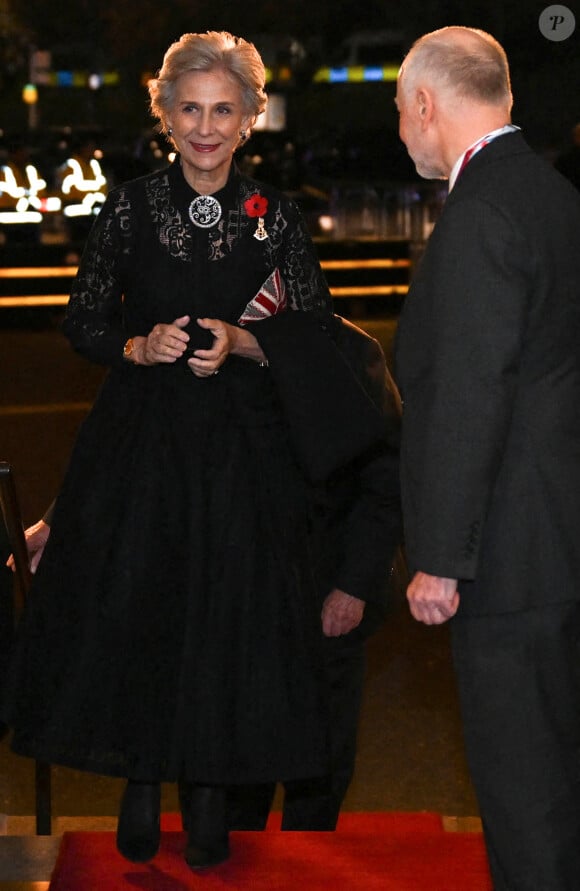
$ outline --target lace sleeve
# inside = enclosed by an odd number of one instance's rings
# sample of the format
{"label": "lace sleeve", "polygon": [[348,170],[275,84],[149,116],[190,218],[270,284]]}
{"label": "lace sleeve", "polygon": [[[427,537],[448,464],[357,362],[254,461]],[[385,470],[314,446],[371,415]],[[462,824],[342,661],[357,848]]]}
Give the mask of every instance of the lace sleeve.
{"label": "lace sleeve", "polygon": [[289,309],[315,313],[323,318],[332,313],[332,298],[311,238],[299,208],[294,202],[290,201],[287,209],[288,221],[285,250],[280,262],[280,271],[285,287]]}
{"label": "lace sleeve", "polygon": [[77,275],[74,280],[62,330],[71,343],[74,349],[90,360],[103,365],[117,365],[123,363],[122,352],[127,335],[123,327],[122,311],[123,301],[122,271],[123,264],[130,252],[131,232],[131,209],[128,195],[125,189],[120,188],[109,195],[93,226],[85,248]]}

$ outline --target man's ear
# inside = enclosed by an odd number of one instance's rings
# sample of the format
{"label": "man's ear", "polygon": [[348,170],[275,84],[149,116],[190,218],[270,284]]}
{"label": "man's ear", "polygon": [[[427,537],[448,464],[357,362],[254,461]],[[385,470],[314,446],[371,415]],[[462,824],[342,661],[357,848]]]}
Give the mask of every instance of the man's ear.
{"label": "man's ear", "polygon": [[433,97],[430,91],[424,88],[418,88],[416,95],[417,110],[423,130],[429,124],[433,116],[434,106]]}

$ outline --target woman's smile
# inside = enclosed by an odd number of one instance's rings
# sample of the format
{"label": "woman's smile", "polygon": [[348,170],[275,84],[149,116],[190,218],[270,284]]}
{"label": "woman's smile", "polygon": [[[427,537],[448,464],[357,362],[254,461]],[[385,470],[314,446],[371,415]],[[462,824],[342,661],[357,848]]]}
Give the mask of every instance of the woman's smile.
{"label": "woman's smile", "polygon": [[216,151],[219,147],[219,143],[211,144],[205,144],[193,142],[190,142],[190,144],[195,151],[202,153],[210,153]]}
{"label": "woman's smile", "polygon": [[172,137],[181,157],[182,169],[187,182],[197,191],[203,194],[211,194],[222,188],[227,181],[233,155],[240,142],[240,135],[252,122],[252,116],[245,111],[241,87],[235,79],[220,67],[209,71],[195,70],[184,73],[177,78],[174,102],[167,121],[172,130]]}

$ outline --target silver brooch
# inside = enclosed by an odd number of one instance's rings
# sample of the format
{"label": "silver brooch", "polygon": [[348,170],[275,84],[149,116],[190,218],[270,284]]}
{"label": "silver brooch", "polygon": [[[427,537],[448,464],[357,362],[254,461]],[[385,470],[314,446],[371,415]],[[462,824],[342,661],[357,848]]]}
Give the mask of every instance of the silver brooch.
{"label": "silver brooch", "polygon": [[209,228],[215,225],[220,220],[222,213],[222,209],[218,200],[210,195],[201,195],[193,199],[189,207],[189,216],[194,225],[201,228]]}

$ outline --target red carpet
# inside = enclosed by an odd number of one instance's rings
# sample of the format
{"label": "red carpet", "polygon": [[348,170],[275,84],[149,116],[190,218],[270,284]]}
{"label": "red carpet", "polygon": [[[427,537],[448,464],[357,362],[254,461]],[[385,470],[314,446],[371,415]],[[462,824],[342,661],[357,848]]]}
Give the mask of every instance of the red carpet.
{"label": "red carpet", "polygon": [[238,832],[231,835],[231,859],[226,863],[196,874],[189,870],[182,858],[185,839],[173,815],[163,816],[161,849],[155,860],[145,865],[130,864],[116,852],[114,832],[71,832],[64,835],[49,891],[193,891],[343,891],[492,891],[482,839],[480,834],[444,832],[439,816],[432,814],[382,813],[378,814],[344,813],[335,833],[276,832],[276,816],[265,833]]}

